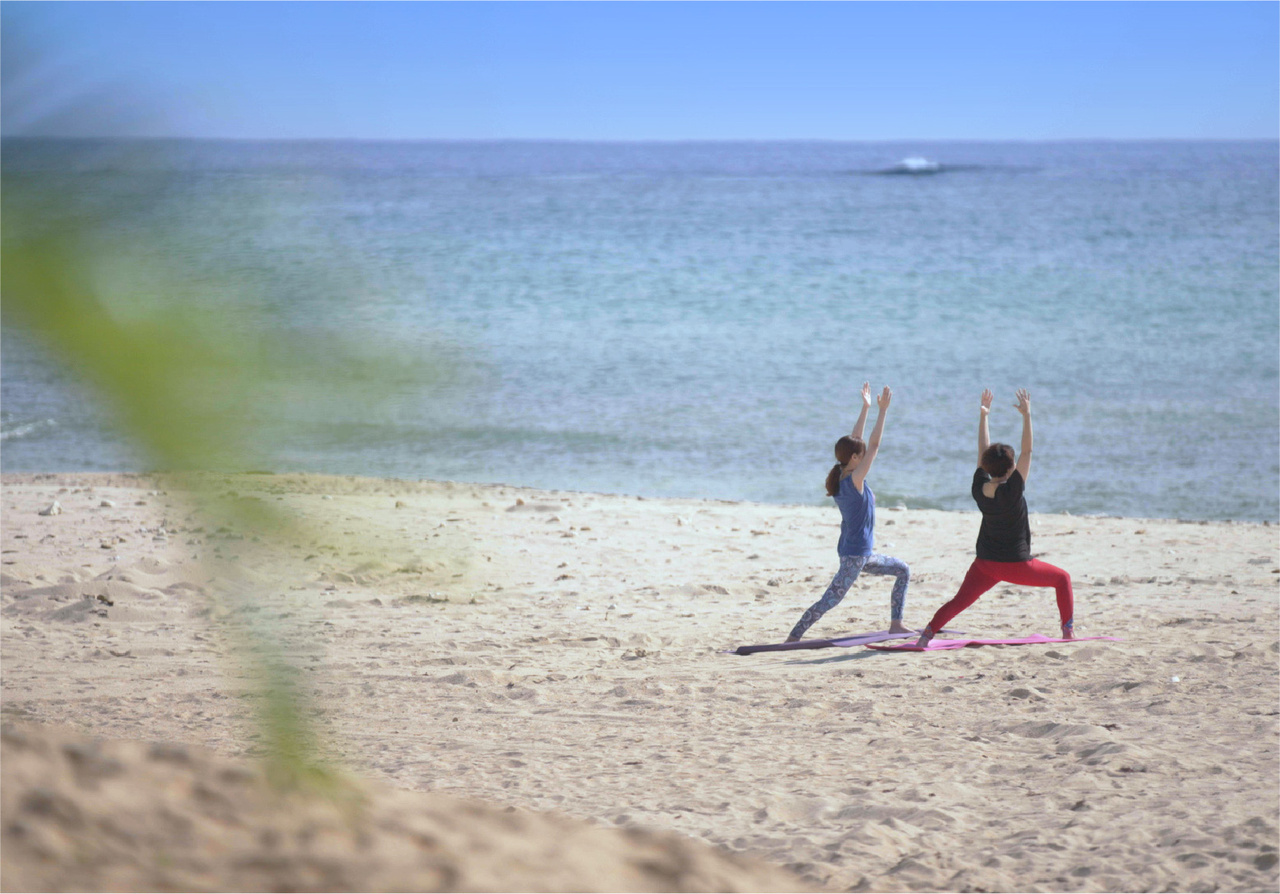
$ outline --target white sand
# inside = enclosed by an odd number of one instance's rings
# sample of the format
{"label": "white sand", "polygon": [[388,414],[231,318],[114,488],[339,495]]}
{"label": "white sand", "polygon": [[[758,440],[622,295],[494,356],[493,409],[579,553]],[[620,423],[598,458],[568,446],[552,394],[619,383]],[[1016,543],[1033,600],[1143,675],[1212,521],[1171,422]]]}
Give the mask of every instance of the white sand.
{"label": "white sand", "polygon": [[[834,573],[838,514],[831,509],[545,492],[509,487],[298,476],[248,476],[226,485],[240,495],[323,515],[318,534],[265,561],[231,530],[218,534],[146,479],[115,475],[5,476],[3,483],[3,716],[69,727],[100,738],[201,744],[226,757],[254,751],[250,679],[235,651],[238,629],[263,631],[291,657],[331,756],[383,784],[620,826],[666,830],[790,868],[814,885],[853,890],[1276,890],[1280,781],[1280,553],[1275,526],[1033,515],[1033,552],[1073,573],[1078,635],[1113,635],[1125,641],[897,655],[856,648],[734,657],[718,650],[781,639]],[[876,545],[913,566],[906,622],[920,626],[956,589],[971,559],[977,514],[880,509]],[[951,625],[981,637],[1057,633],[1053,591],[999,586]],[[885,629],[890,579],[865,577],[809,635],[818,637]],[[240,555],[252,605],[210,608],[207,557]],[[372,533],[385,556],[372,564],[355,547]],[[38,515],[56,499],[62,514]]]}

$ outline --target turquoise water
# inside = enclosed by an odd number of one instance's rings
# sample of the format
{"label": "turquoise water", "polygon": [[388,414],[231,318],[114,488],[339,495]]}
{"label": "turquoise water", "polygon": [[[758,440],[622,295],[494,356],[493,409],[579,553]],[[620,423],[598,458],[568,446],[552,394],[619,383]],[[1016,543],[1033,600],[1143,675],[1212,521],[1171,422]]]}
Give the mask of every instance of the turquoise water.
{"label": "turquoise water", "polygon": [[[139,163],[120,164],[113,145],[8,142],[4,169],[72,178],[92,195],[141,189],[160,194],[174,230],[190,234],[194,270],[273,268],[273,317],[296,329],[324,328],[417,339],[453,364],[454,374],[432,399],[404,402],[393,416],[350,415],[286,439],[274,467],[338,473],[512,483],[548,488],[818,504],[834,440],[853,424],[862,380],[893,386],[895,399],[873,481],[881,504],[967,510],[981,388],[997,391],[992,438],[1018,443],[1014,388],[1032,390],[1037,442],[1030,501],[1033,511],[1213,519],[1276,520],[1280,512],[1280,154],[1275,142],[842,144],[306,143],[168,143]],[[0,464],[6,472],[144,468],[92,404],[8,327],[3,346]],[[943,169],[926,175],[882,174],[908,155],[935,159]],[[336,273],[313,289],[315,267]],[[245,201],[265,211],[246,221]]]}

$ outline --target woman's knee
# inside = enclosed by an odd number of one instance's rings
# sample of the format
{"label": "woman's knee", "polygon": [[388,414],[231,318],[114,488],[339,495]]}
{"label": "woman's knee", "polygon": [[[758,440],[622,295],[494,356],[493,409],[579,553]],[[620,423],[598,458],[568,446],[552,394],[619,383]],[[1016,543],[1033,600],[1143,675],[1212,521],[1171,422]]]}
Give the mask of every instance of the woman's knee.
{"label": "woman's knee", "polygon": [[1070,574],[1065,569],[1040,561],[1034,561],[1031,566],[1034,573],[1038,575],[1043,582],[1040,586],[1051,586],[1057,588],[1070,587],[1072,583]]}
{"label": "woman's knee", "polygon": [[891,575],[905,580],[910,578],[910,569],[908,564],[899,559],[888,557],[881,557],[877,562],[875,568],[876,573]]}

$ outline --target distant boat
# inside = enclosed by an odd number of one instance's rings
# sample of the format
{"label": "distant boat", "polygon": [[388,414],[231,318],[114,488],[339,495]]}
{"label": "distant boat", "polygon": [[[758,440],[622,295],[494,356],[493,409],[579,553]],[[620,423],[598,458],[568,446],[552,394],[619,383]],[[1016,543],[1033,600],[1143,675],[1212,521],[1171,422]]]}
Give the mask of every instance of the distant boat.
{"label": "distant boat", "polygon": [[887,174],[922,175],[939,173],[942,169],[942,165],[938,162],[919,156],[912,156],[903,159],[890,168],[880,171],[880,173]]}

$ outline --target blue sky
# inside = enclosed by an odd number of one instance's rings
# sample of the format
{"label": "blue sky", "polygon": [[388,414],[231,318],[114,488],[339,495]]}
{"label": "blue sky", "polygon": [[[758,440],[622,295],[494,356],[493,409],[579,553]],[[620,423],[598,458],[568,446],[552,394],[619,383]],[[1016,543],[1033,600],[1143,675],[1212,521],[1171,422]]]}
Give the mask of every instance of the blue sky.
{"label": "blue sky", "polygon": [[0,6],[3,41],[3,132],[107,133],[248,138],[836,139],[1276,138],[1280,127],[1280,4],[1274,2],[726,3],[455,3],[170,2],[56,3],[7,1]]}

